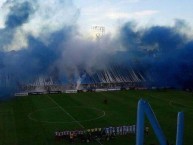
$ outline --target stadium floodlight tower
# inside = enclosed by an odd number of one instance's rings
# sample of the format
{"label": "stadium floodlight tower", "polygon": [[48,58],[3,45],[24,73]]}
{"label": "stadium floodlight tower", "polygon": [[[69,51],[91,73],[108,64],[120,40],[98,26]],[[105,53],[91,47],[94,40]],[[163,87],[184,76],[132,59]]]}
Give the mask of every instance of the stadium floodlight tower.
{"label": "stadium floodlight tower", "polygon": [[[136,127],[137,125],[136,132],[136,145],[144,145],[144,121],[145,115],[146,115],[153,129],[155,134],[158,139],[160,145],[169,145],[169,144],[163,132],[155,115],[149,103],[146,101],[142,99],[140,99],[138,103],[137,116],[137,120]],[[178,112],[177,123],[176,143],[176,145],[183,145],[183,141],[184,123],[184,113],[182,112]]]}
{"label": "stadium floodlight tower", "polygon": [[105,32],[105,27],[103,26],[97,25],[95,25],[91,27],[92,33],[93,33],[96,40],[99,40],[104,36]]}

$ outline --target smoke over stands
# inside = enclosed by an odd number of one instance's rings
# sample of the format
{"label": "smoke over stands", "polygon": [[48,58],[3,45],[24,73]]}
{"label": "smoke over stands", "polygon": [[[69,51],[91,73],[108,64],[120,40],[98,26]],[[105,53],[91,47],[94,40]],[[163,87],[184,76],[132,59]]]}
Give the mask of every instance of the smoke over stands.
{"label": "smoke over stands", "polygon": [[0,98],[11,96],[18,88],[21,84],[30,83],[37,79],[38,76],[44,76],[48,78],[53,78],[53,81],[59,83],[69,83],[75,79],[79,80],[83,70],[93,75],[98,71],[105,69],[111,66],[116,66],[131,67],[143,72],[148,79],[147,85],[161,87],[166,86],[182,88],[184,87],[193,88],[193,38],[185,32],[189,28],[184,21],[178,20],[174,26],[155,26],[141,29],[137,28],[135,23],[129,22],[123,25],[116,36],[106,35],[99,42],[81,38],[76,23],[80,13],[70,0],[50,0],[46,1],[36,0],[19,0],[11,1],[7,0],[1,7],[0,12],[1,16],[0,33]]}
{"label": "smoke over stands", "polygon": [[136,66],[143,70],[150,78],[152,80],[150,85],[161,87],[168,87],[189,88],[193,88],[193,66],[193,41],[192,37],[186,34],[187,30],[191,30],[186,24],[186,23],[180,20],[177,20],[174,26],[170,27],[159,26],[155,26],[141,30],[135,30],[133,23],[129,23],[124,26],[121,31],[120,38],[119,38],[122,44],[126,50],[123,58],[127,58],[131,61],[136,61]]}

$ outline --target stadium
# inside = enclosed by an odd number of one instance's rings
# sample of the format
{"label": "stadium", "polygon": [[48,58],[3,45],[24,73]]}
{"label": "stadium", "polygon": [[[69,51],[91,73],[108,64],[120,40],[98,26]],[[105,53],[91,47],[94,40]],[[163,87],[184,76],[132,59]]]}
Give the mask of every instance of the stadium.
{"label": "stadium", "polygon": [[115,66],[117,67],[111,67],[110,69],[97,72],[93,74],[90,74],[85,71],[84,72],[76,81],[64,84],[58,84],[56,83],[60,81],[53,81],[52,77],[46,78],[42,77],[38,77],[38,78],[35,82],[28,84],[22,84],[20,87],[22,93],[17,93],[14,95],[35,94],[55,93],[70,92],[89,92],[110,91],[122,90],[137,89],[145,89],[145,85],[146,81],[145,77],[143,76],[141,72],[134,71],[132,68],[123,68],[119,66]]}
{"label": "stadium", "polygon": [[[102,145],[119,143],[123,144],[140,144],[138,139],[137,130],[137,124],[138,120],[141,120],[138,114],[139,106],[139,100],[144,99],[148,101],[152,107],[150,112],[153,112],[153,117],[149,118],[149,113],[145,112],[147,117],[144,124],[144,132],[143,136],[144,144],[165,144],[160,142],[160,135],[157,135],[158,129],[154,127],[156,123],[151,121],[154,117],[158,121],[157,125],[168,144],[174,144],[178,142],[179,126],[177,126],[179,118],[177,120],[177,112],[183,111],[187,120],[185,120],[186,125],[190,123],[192,114],[192,92],[189,92],[177,89],[165,88],[147,88],[146,84],[148,80],[142,72],[138,72],[132,68],[128,69],[118,66],[98,72],[91,75],[85,71],[78,80],[70,84],[55,84],[55,81],[51,77],[47,78],[40,77],[30,84],[24,84],[19,87],[21,92],[14,93],[15,98],[12,100],[7,102],[3,102],[0,104],[3,123],[10,130],[14,130],[14,132],[4,132],[2,135],[2,144],[30,144],[73,144],[98,144]],[[187,144],[191,142],[191,129],[185,125],[184,132],[184,144]],[[4,84],[8,85],[11,81],[11,77],[5,77]],[[186,100],[182,99],[186,96]],[[13,122],[17,126],[13,126]],[[141,109],[146,111],[146,108]],[[19,135],[18,138],[14,136]]]}
{"label": "stadium", "polygon": [[[117,66],[106,70],[100,71],[91,75],[85,71],[74,83],[68,84],[56,84],[56,81],[50,77],[48,78],[40,77],[30,84],[23,84],[18,87],[20,92],[14,94],[14,99],[0,103],[2,125],[1,144],[57,144],[90,144],[92,145],[97,144],[104,145],[109,144],[113,145],[118,143],[123,144],[134,144],[138,142],[136,133],[137,127],[139,100],[143,99],[148,101],[152,107],[151,111],[155,113],[154,117],[149,118],[148,112],[144,124],[144,136],[143,140],[145,145],[154,144],[161,144],[154,126],[155,122],[152,124],[151,118],[155,117],[158,122],[158,125],[164,137],[168,144],[175,144],[177,141],[179,129],[177,116],[177,112],[182,111],[185,113],[185,124],[190,124],[192,117],[192,92],[189,92],[177,89],[165,88],[149,88],[146,86],[148,78],[143,72],[137,71],[131,68],[128,69]],[[191,143],[191,126],[185,126],[184,131],[184,145]],[[5,87],[9,85],[13,79],[10,75],[6,77],[3,77]],[[142,110],[146,110],[144,107]]]}
{"label": "stadium", "polygon": [[80,145],[167,145],[192,145],[193,124],[192,126],[193,113],[193,31],[190,26],[193,22],[189,18],[192,13],[191,1],[184,1],[183,4],[176,1],[168,1],[158,2],[135,0],[106,1],[94,0],[90,1],[80,0],[0,0],[0,145],[69,145],[73,144]]}

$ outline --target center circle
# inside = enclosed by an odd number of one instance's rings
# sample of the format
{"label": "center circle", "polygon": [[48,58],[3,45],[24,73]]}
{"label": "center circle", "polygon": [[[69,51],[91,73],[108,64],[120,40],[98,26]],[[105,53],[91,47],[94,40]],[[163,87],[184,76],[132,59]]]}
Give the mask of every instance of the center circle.
{"label": "center circle", "polygon": [[65,107],[65,110],[62,109],[58,107],[54,107],[42,109],[35,110],[35,111],[28,114],[28,118],[36,122],[51,123],[71,123],[82,122],[86,122],[96,120],[101,118],[105,116],[105,112],[104,111],[93,107],[75,106],[73,107]]}

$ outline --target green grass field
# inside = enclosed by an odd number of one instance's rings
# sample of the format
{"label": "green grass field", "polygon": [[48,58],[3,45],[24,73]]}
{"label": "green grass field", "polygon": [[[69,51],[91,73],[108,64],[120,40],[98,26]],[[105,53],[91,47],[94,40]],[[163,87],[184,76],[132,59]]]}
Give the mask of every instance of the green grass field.
{"label": "green grass field", "polygon": [[[42,95],[22,97],[18,97],[11,100],[0,102],[0,145],[55,145],[72,144],[66,141],[56,141],[54,137],[54,132],[58,130],[72,130],[86,128],[84,129],[99,127],[103,127],[136,124],[137,101],[142,98],[148,101],[152,107],[168,140],[172,143],[175,144],[177,112],[184,111],[185,115],[185,122],[184,145],[191,145],[193,142],[193,93],[178,91],[150,91],[146,90],[142,91],[132,91],[103,92],[97,93],[92,93],[64,94]],[[102,141],[102,145],[135,145],[135,135],[130,135],[128,136],[118,136],[114,139],[109,141]],[[150,126],[150,135],[145,137],[145,145],[149,145],[150,143],[154,143],[158,144],[157,140],[149,123],[146,118],[146,125]],[[105,97],[108,99],[108,104],[104,104],[103,101]],[[90,145],[98,145],[98,142],[91,142]],[[77,144],[87,144],[85,143],[74,143]]]}

